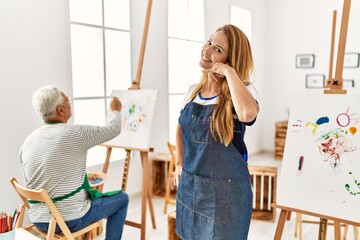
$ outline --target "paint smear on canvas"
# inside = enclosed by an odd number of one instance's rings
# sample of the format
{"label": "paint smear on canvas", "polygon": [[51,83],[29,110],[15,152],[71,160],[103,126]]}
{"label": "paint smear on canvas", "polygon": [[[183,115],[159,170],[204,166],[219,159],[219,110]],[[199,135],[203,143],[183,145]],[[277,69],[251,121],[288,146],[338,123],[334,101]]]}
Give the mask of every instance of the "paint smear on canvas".
{"label": "paint smear on canvas", "polygon": [[320,116],[314,121],[298,120],[292,124],[294,132],[302,132],[298,129],[302,129],[303,123],[304,121],[306,123],[304,129],[306,133],[308,128],[311,132],[314,143],[322,157],[323,161],[328,163],[331,167],[334,173],[341,171],[340,167],[341,161],[343,154],[357,150],[357,149],[351,138],[357,134],[357,127],[355,126],[358,122],[356,117],[356,113],[349,114],[350,109],[349,106],[345,112],[341,112],[337,115],[336,119],[332,119],[328,116]]}
{"label": "paint smear on canvas", "polygon": [[[360,182],[354,177],[352,172],[349,172],[349,175],[351,175],[354,181],[355,187],[356,185],[358,189],[354,191],[352,189],[350,184],[348,183],[345,184],[345,188],[349,193],[351,195],[356,196],[354,195],[359,195],[360,193]],[[356,192],[357,191],[359,192]]]}

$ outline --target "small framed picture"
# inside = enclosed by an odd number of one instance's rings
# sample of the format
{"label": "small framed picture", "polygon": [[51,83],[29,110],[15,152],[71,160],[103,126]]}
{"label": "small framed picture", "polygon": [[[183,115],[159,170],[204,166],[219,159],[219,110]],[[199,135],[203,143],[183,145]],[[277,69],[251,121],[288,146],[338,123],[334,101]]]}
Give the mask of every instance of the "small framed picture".
{"label": "small framed picture", "polygon": [[344,62],[344,68],[358,68],[359,66],[359,56],[360,54],[358,53],[345,53]]}
{"label": "small framed picture", "polygon": [[313,54],[300,54],[296,55],[296,68],[312,68],[314,67],[315,59],[315,55]]}
{"label": "small framed picture", "polygon": [[355,83],[354,80],[353,80],[345,79],[347,80],[343,80],[343,88],[349,89],[355,87]]}
{"label": "small framed picture", "polygon": [[325,79],[325,75],[321,74],[310,74],[306,75],[306,88],[322,88],[324,87]]}

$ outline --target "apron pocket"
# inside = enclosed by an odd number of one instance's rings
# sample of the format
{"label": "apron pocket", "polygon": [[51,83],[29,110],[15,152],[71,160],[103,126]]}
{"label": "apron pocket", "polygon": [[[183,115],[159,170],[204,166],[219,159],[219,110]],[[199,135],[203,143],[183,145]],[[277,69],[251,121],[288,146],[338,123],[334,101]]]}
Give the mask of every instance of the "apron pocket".
{"label": "apron pocket", "polygon": [[216,142],[210,131],[210,124],[211,118],[202,116],[196,116],[192,115],[191,118],[190,125],[191,135],[190,135],[192,142],[200,144],[212,144]]}
{"label": "apron pocket", "polygon": [[194,178],[194,200],[195,212],[212,219],[218,223],[227,223],[229,214],[228,212],[230,207],[230,197],[231,181],[228,179],[217,179],[207,178],[195,175]]}
{"label": "apron pocket", "polygon": [[196,214],[205,217],[214,221],[218,223],[228,223],[229,210],[230,206],[231,180],[225,179],[217,179],[207,178],[191,174],[183,170],[180,183],[178,192],[177,197],[180,203],[186,207],[187,209],[192,211]]}

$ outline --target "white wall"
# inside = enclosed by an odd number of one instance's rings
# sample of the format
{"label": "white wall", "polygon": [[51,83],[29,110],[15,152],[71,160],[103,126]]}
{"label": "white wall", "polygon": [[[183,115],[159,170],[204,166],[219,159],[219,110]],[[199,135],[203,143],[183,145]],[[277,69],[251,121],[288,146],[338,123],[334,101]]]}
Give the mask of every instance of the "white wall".
{"label": "white wall", "polygon": [[[305,78],[306,74],[324,74],[328,76],[329,65],[332,21],[332,16],[333,10],[337,10],[337,28],[336,39],[339,39],[339,33],[343,4],[343,0],[304,0],[300,1],[292,0],[273,0],[267,2],[266,13],[267,11],[265,36],[265,64],[264,70],[266,74],[264,81],[264,97],[266,100],[263,104],[262,109],[262,113],[266,118],[262,125],[262,148],[268,150],[274,150],[275,122],[287,120],[290,100],[293,93],[299,91],[305,91]],[[352,1],[349,23],[346,52],[360,52],[360,34],[359,30],[360,20],[360,1]],[[295,69],[295,55],[303,53],[310,53],[315,54],[315,67],[312,69]],[[344,69],[343,79],[355,79],[356,90],[360,90],[360,68],[353,69]],[[337,42],[335,47],[337,50]]]}
{"label": "white wall", "polygon": [[66,91],[70,91],[69,49],[68,38],[69,26],[65,1],[36,0],[32,1],[22,0],[0,0],[0,30],[1,34],[0,47],[0,108],[1,116],[0,121],[1,131],[0,146],[1,150],[0,199],[0,211],[12,212],[19,204],[18,197],[7,180],[14,175],[18,180],[22,180],[18,155],[19,149],[24,139],[30,132],[41,124],[41,120],[32,109],[31,103],[32,93],[39,87],[53,82]]}

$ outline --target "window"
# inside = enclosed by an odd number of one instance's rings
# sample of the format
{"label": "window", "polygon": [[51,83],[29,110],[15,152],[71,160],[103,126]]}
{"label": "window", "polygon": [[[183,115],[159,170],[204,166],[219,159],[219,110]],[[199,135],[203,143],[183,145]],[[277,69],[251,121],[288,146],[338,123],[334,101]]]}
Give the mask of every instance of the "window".
{"label": "window", "polygon": [[231,8],[231,24],[232,24],[240,28],[246,35],[250,42],[251,42],[252,32],[252,15],[251,11],[232,5]]}
{"label": "window", "polygon": [[[70,12],[71,50],[72,74],[73,98],[73,112],[75,124],[81,124],[104,125],[108,104],[107,100],[111,93],[112,89],[127,89],[131,84],[131,54],[130,31],[130,0],[69,0]],[[106,156],[104,147],[95,147],[89,151],[88,158],[88,165],[92,165],[102,163]],[[119,158],[124,156],[122,152],[116,151],[111,157]]]}
{"label": "window", "polygon": [[169,141],[175,144],[175,134],[179,115],[185,95],[189,87],[199,81],[201,73],[201,70],[199,66],[200,54],[201,48],[204,42],[204,0],[169,0],[168,19],[168,52],[169,80],[168,84],[169,88]]}

